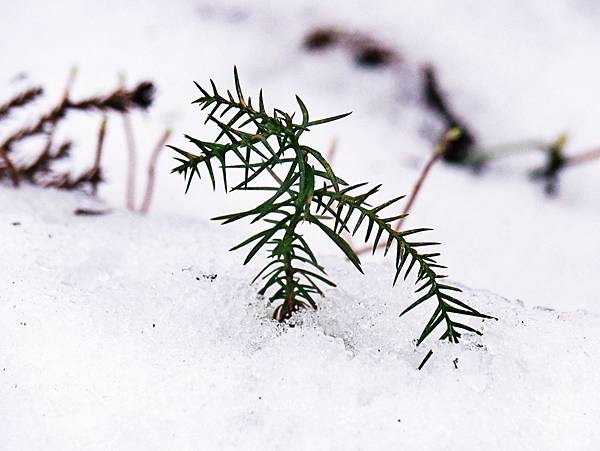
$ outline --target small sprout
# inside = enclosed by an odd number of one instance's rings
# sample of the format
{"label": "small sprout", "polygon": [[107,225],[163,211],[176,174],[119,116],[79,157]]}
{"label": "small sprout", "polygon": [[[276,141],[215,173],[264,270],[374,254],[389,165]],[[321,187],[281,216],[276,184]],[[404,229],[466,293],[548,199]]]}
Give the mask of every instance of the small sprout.
{"label": "small sprout", "polygon": [[[439,270],[445,267],[436,262],[438,254],[430,248],[438,243],[415,239],[428,229],[396,230],[393,225],[402,215],[387,213],[386,209],[400,200],[403,195],[379,204],[373,199],[382,186],[367,187],[367,183],[350,184],[336,175],[332,167],[318,150],[302,143],[301,137],[313,127],[343,118],[346,114],[315,120],[310,118],[308,107],[296,96],[301,119],[298,123],[291,121],[294,116],[275,108],[273,115],[268,114],[261,93],[258,110],[243,96],[236,68],[234,74],[236,94],[221,95],[213,83],[208,90],[198,85],[201,95],[194,103],[209,111],[207,119],[221,130],[215,139],[206,141],[186,136],[196,148],[196,154],[171,146],[178,154],[176,159],[180,164],[171,171],[184,175],[188,189],[193,179],[201,176],[201,168],[206,172],[214,189],[219,168],[225,192],[258,190],[267,193],[267,198],[257,205],[244,211],[227,214],[212,218],[226,224],[241,220],[264,225],[260,230],[231,249],[250,248],[244,262],[249,263],[261,250],[267,250],[269,261],[253,280],[262,282],[259,295],[268,295],[270,302],[276,305],[273,316],[279,322],[287,321],[300,309],[317,308],[317,298],[325,295],[325,289],[335,287],[300,229],[304,226],[312,226],[330,240],[359,272],[363,273],[361,260],[342,233],[353,236],[361,230],[374,253],[385,242],[384,256],[389,253],[395,256],[394,285],[401,275],[405,281],[410,273],[416,275],[418,299],[402,311],[400,317],[429,300],[434,306],[433,313],[416,342],[418,346],[442,325],[443,332],[440,338],[457,344],[463,331],[482,334],[475,329],[461,322],[459,318],[490,318],[455,297],[461,290],[449,284]],[[237,172],[242,178],[241,182],[231,185],[227,175]],[[448,141],[461,136],[458,130],[453,129],[448,132]],[[420,365],[419,370],[431,356],[431,350]]]}

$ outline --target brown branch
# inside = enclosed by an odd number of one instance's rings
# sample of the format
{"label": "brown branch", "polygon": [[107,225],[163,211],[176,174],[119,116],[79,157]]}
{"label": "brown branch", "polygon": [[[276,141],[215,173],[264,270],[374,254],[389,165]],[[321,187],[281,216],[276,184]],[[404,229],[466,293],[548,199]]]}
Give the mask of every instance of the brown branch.
{"label": "brown branch", "polygon": [[[49,161],[53,158],[50,153],[55,128],[59,119],[65,115],[62,114],[48,114],[40,118],[35,126],[28,128],[23,128],[7,138],[0,146],[0,152],[10,170],[11,177],[15,186],[19,186],[20,178],[22,174],[31,181],[33,181],[33,177],[38,170],[43,168],[47,168]],[[45,147],[35,161],[27,167],[19,168],[13,165],[8,156],[8,151],[13,143],[32,135],[42,133],[46,122],[48,121],[50,129],[46,132],[48,137]],[[60,105],[63,106],[68,103],[69,94],[75,79],[78,70],[74,67],[71,70],[68,78]],[[57,155],[60,159],[64,152],[68,151],[70,144],[66,146],[62,146]]]}
{"label": "brown branch", "polygon": [[565,164],[568,166],[576,165],[584,163],[598,159],[600,159],[600,147],[568,157],[567,156]]}
{"label": "brown branch", "polygon": [[91,187],[91,193],[94,197],[97,193],[97,186],[102,181],[101,170],[100,166],[107,124],[107,118],[105,115],[101,121],[98,134],[95,156],[93,164],[91,168],[81,174],[76,178],[72,180],[70,172],[63,173],[44,183],[43,187],[51,187],[61,189],[71,190],[76,189],[87,183],[89,183]]}
{"label": "brown branch", "polygon": [[126,191],[126,206],[129,211],[135,211],[135,197],[136,175],[137,166],[136,147],[132,126],[128,113],[124,112],[123,111],[122,116],[126,140],[127,158],[127,168]]}
{"label": "brown branch", "polygon": [[150,205],[153,197],[155,181],[155,175],[156,165],[160,154],[171,134],[171,129],[167,128],[161,136],[155,147],[150,159],[148,167],[148,172],[146,188],[142,204],[139,211],[143,214],[146,214],[149,210]]}
{"label": "brown branch", "polygon": [[449,144],[460,136],[460,132],[456,129],[451,129],[446,134],[443,141],[431,156],[422,170],[415,184],[403,211],[402,212],[403,217],[399,219],[395,227],[396,232],[397,231],[401,230],[405,220],[411,210],[414,203],[420,191],[422,186],[434,164],[445,154]]}
{"label": "brown branch", "polygon": [[[401,214],[402,216],[397,222],[393,229],[399,231],[401,230],[405,220],[409,214],[416,199],[432,167],[445,153],[449,145],[456,140],[460,138],[460,130],[456,128],[453,128],[447,131],[442,142],[437,147],[435,151],[431,156],[422,170],[413,188],[405,206]],[[366,246],[355,251],[357,255],[372,251],[372,246]],[[376,247],[381,248],[386,246],[386,242],[382,242]]]}
{"label": "brown branch", "polygon": [[8,152],[13,144],[19,141],[32,136],[49,132],[70,110],[89,111],[98,110],[104,112],[113,111],[126,112],[135,107],[144,108],[148,107],[148,102],[149,90],[153,91],[152,83],[146,82],[141,82],[134,90],[128,91],[123,89],[119,89],[105,96],[98,96],[89,98],[75,102],[71,101],[68,96],[64,97],[60,104],[55,107],[49,112],[39,117],[36,123],[28,127],[24,127],[6,138],[4,142],[0,144],[0,148]]}
{"label": "brown branch", "polygon": [[33,101],[43,93],[43,89],[40,87],[34,87],[19,93],[4,104],[0,104],[0,120],[9,114],[11,109],[19,108],[25,106]]}
{"label": "brown branch", "polygon": [[92,195],[96,197],[98,184],[101,180],[101,171],[100,166],[108,119],[105,115],[102,119],[98,134],[95,158],[94,163],[90,171],[90,180],[92,187]]}
{"label": "brown branch", "polygon": [[5,147],[0,144],[0,156],[4,162],[5,167],[7,170],[11,178],[14,187],[18,187],[20,183],[20,177],[18,171],[9,157]]}

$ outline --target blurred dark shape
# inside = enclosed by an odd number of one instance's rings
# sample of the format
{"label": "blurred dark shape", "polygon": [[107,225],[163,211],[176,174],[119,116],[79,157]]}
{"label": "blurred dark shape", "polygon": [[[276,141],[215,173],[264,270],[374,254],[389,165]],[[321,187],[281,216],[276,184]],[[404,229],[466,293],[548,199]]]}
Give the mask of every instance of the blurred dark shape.
{"label": "blurred dark shape", "polygon": [[457,116],[450,107],[439,85],[434,68],[430,65],[426,65],[422,71],[424,80],[423,87],[423,98],[428,107],[432,109],[440,118],[445,124],[444,136],[449,129],[456,128],[461,130],[460,137],[449,144],[443,157],[446,162],[457,164],[463,164],[467,162],[473,151],[472,150],[476,142],[475,137],[466,125]]}
{"label": "blurred dark shape", "polygon": [[354,57],[357,64],[365,67],[374,68],[388,65],[393,62],[395,54],[391,50],[375,45],[370,45],[357,49]]}
{"label": "blurred dark shape", "polygon": [[[4,138],[0,143],[0,180],[7,176],[11,178],[14,186],[18,186],[22,178],[33,184],[48,187],[71,190],[89,186],[93,195],[96,191],[98,184],[103,181],[100,160],[106,125],[106,117],[103,118],[99,133],[98,146],[94,165],[76,178],[69,173],[55,173],[52,169],[52,163],[68,157],[72,146],[70,140],[57,147],[52,144],[54,132],[59,123],[72,111],[99,112],[105,113],[114,112],[125,113],[137,109],[145,110],[151,106],[154,100],[155,86],[151,81],[141,81],[131,91],[121,86],[104,95],[95,96],[76,101],[72,100],[69,94],[73,75],[70,78],[61,101],[46,113],[39,116],[34,123],[25,125]],[[16,163],[12,161],[12,153],[16,144],[31,137],[41,135],[46,135],[46,144],[33,160]],[[26,106],[43,93],[42,89],[37,87],[21,92],[0,106],[0,120],[7,116],[12,109]]]}
{"label": "blurred dark shape", "polygon": [[90,109],[97,109],[102,111],[111,110],[123,113],[135,108],[139,108],[144,110],[151,106],[154,100],[155,88],[153,83],[148,81],[142,81],[133,90],[120,89],[116,90],[105,97],[96,97],[78,102],[70,102],[69,107],[75,109],[83,110]]}
{"label": "blurred dark shape", "polygon": [[547,157],[546,163],[543,167],[533,170],[530,174],[534,180],[541,180],[546,183],[544,189],[547,195],[554,196],[558,193],[559,175],[561,170],[565,168],[568,161],[563,152],[564,146],[566,142],[566,137],[563,133],[556,141],[551,144],[546,153]]}
{"label": "blurred dark shape", "polygon": [[339,38],[338,33],[334,29],[328,28],[318,28],[309,33],[305,38],[303,45],[305,49],[312,50],[321,50],[330,47],[338,42]]}
{"label": "blurred dark shape", "polygon": [[400,60],[399,55],[392,49],[385,47],[384,45],[364,34],[337,30],[330,27],[317,28],[307,34],[303,43],[304,48],[313,51],[322,50],[337,45],[352,53],[355,63],[360,66],[370,68],[375,68],[389,65],[396,60]]}
{"label": "blurred dark shape", "polygon": [[154,100],[155,92],[155,87],[153,83],[148,81],[143,81],[133,90],[131,98],[133,104],[144,110],[151,106]]}
{"label": "blurred dark shape", "polygon": [[109,211],[111,210],[99,210],[84,208],[78,208],[72,213],[77,216],[99,216],[104,215],[111,212]]}

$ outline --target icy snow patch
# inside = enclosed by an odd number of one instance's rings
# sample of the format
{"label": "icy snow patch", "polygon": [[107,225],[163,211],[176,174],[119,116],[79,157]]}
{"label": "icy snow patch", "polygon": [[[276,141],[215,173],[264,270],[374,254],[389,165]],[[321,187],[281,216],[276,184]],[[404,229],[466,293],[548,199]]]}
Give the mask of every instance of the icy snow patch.
{"label": "icy snow patch", "polygon": [[485,336],[467,336],[459,346],[431,342],[436,353],[422,372],[415,369],[428,347],[415,349],[413,341],[423,323],[421,313],[401,318],[397,314],[413,299],[412,286],[391,288],[392,267],[372,263],[362,277],[340,258],[328,257],[323,260],[339,287],[328,290],[318,312],[305,312],[297,318],[295,327],[281,327],[269,319],[271,311],[248,284],[259,264],[248,269],[221,244],[232,230],[195,220],[170,217],[144,218],[119,211],[96,217],[73,216],[73,210],[90,200],[74,195],[27,188],[16,190],[0,186],[0,448],[9,450],[114,449],[334,449],[492,449],[593,450],[600,446],[600,406],[598,364],[600,356],[600,319],[592,313],[531,309],[488,292],[465,289],[465,297],[478,308],[499,317],[499,321],[476,322]]}

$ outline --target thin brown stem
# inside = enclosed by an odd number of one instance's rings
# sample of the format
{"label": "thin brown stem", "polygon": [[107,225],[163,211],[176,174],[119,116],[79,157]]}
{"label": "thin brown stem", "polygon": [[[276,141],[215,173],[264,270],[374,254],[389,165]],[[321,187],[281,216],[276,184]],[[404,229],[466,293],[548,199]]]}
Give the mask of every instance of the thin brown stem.
{"label": "thin brown stem", "polygon": [[266,169],[273,179],[281,186],[283,183],[282,179],[270,168],[268,166]]}
{"label": "thin brown stem", "polygon": [[78,71],[77,67],[73,66],[70,71],[65,87],[63,94],[63,98],[62,99],[63,103],[65,103],[69,100],[71,90],[76,78]]}
{"label": "thin brown stem", "polygon": [[18,187],[20,183],[20,178],[19,173],[9,156],[6,150],[6,146],[0,145],[0,156],[4,162],[5,167],[9,174],[11,178],[14,187]]}
{"label": "thin brown stem", "polygon": [[137,166],[136,147],[131,121],[127,112],[123,112],[122,115],[123,122],[126,140],[127,154],[127,168],[126,191],[126,206],[129,211],[134,211],[135,207],[135,197],[136,175]]}
{"label": "thin brown stem", "polygon": [[594,149],[571,156],[567,157],[566,161],[566,165],[569,166],[576,165],[589,162],[600,158],[600,147]]}
{"label": "thin brown stem", "polygon": [[43,89],[40,87],[33,87],[35,88],[30,88],[17,94],[4,104],[0,104],[0,120],[9,114],[11,110],[25,106],[33,101],[43,93]]}
{"label": "thin brown stem", "polygon": [[[394,227],[394,231],[400,231],[408,214],[410,213],[414,203],[431,169],[438,160],[444,155],[449,144],[460,137],[460,131],[454,127],[446,133],[442,142],[437,147],[435,151],[431,156],[421,171],[401,214],[402,216],[396,223]],[[366,246],[355,251],[357,255],[372,251],[372,247]],[[386,242],[382,242],[376,248],[382,248],[386,246]]]}
{"label": "thin brown stem", "polygon": [[434,164],[444,155],[446,146],[449,141],[448,137],[446,136],[443,143],[436,150],[431,156],[422,170],[414,186],[402,212],[403,217],[398,220],[394,228],[397,231],[401,230],[405,220],[411,210],[414,203],[422,187],[422,186]]}
{"label": "thin brown stem", "polygon": [[[48,154],[52,144],[52,139],[56,123],[63,117],[70,103],[69,99],[69,95],[77,73],[77,70],[74,66],[71,70],[66,83],[61,103],[49,113],[40,117],[37,123],[28,128],[26,127],[19,130],[7,138],[4,142],[0,144],[0,155],[4,161],[9,172],[14,186],[19,186],[21,175],[19,170],[12,162],[8,155],[8,152],[14,143],[27,137],[43,133],[48,123],[52,128],[47,132],[48,136],[47,142],[41,158],[45,158]],[[41,87],[39,89],[25,97],[30,97],[33,93],[33,99],[42,93]],[[25,105],[24,104],[21,100],[20,104]]]}
{"label": "thin brown stem", "polygon": [[102,154],[106,131],[108,119],[105,115],[102,119],[99,130],[98,135],[95,157],[94,163],[91,169],[90,177],[92,181],[92,195],[95,196],[97,195],[97,186],[100,181],[100,166]]}
{"label": "thin brown stem", "polygon": [[153,196],[155,181],[155,175],[156,165],[160,154],[171,134],[171,129],[167,128],[161,136],[154,149],[149,162],[146,188],[142,204],[139,211],[143,214],[148,213]]}

